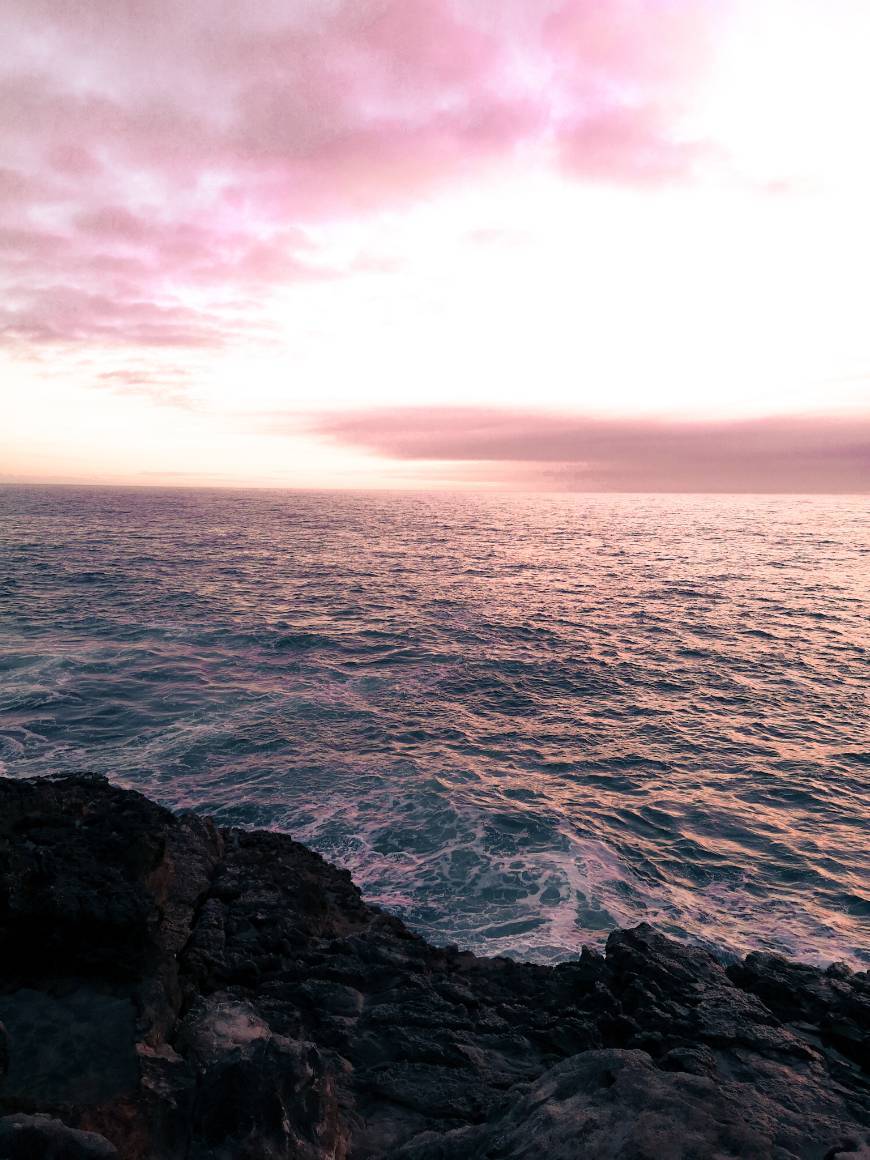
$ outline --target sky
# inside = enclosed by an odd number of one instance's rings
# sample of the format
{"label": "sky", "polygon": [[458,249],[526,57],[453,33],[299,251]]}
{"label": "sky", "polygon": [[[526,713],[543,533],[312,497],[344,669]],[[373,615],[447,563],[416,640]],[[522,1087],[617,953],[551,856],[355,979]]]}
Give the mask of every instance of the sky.
{"label": "sky", "polygon": [[865,0],[282,0],[4,0],[0,23],[0,481],[274,487],[483,487],[562,490],[870,492],[870,145],[865,118],[870,105],[870,9]]}

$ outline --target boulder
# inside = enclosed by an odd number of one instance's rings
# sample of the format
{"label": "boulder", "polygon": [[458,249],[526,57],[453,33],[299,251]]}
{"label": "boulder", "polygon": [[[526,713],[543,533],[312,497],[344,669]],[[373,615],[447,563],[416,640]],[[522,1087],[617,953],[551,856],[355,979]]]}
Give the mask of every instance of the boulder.
{"label": "boulder", "polygon": [[95,1133],[76,1130],[49,1116],[41,1114],[30,1115],[18,1114],[0,1118],[0,1160],[118,1160],[118,1153],[114,1146],[102,1136]]}

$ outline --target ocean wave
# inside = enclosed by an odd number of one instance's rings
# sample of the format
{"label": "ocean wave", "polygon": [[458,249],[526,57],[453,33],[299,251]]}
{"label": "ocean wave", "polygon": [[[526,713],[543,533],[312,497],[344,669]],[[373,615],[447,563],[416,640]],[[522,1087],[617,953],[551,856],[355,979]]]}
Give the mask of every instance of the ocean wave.
{"label": "ocean wave", "polygon": [[758,946],[815,961],[868,962],[867,774],[870,515],[860,501],[706,497],[432,496],[161,492],[0,488],[0,534],[6,547],[0,595],[0,759],[13,777],[93,768],[175,807],[202,809],[229,823],[286,829],[350,869],[368,894],[435,940],[550,962],[601,942],[612,926],[646,920],[730,956]]}

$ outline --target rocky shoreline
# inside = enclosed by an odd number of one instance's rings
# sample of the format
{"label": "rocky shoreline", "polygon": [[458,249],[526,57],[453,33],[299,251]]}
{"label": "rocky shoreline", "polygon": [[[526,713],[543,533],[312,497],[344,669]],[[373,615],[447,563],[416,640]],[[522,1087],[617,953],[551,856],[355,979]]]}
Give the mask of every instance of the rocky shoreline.
{"label": "rocky shoreline", "polygon": [[788,1157],[849,1160],[870,1156],[870,977],[836,964],[824,971],[757,953],[727,968],[702,951],[676,944],[647,927],[612,932],[604,956],[586,951],[576,961],[546,967],[431,947],[396,919],[365,903],[348,875],[285,835],[217,828],[209,819],[170,812],[99,777],[0,782],[0,1158],[172,1160],[303,1158],[430,1160],[603,1157],[639,1158]]}

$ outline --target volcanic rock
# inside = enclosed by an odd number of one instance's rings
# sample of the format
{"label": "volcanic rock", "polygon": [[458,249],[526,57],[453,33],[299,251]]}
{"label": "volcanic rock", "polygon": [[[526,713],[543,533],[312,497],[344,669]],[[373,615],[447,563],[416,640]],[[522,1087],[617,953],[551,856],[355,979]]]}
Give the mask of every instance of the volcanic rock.
{"label": "volcanic rock", "polygon": [[604,956],[587,950],[575,960],[551,968],[430,946],[393,917],[365,903],[349,876],[284,834],[223,829],[191,814],[174,814],[97,776],[0,782],[0,1160],[24,1156],[136,1160],[244,1160],[250,1158],[457,1160],[531,1157],[694,1158],[758,1157],[856,1160],[870,1149],[870,979],[840,964],[821,970],[760,953],[727,967],[701,949],[676,944],[645,925],[611,934]]}

